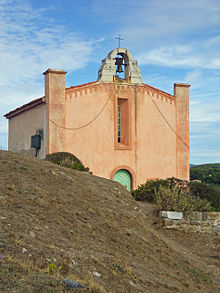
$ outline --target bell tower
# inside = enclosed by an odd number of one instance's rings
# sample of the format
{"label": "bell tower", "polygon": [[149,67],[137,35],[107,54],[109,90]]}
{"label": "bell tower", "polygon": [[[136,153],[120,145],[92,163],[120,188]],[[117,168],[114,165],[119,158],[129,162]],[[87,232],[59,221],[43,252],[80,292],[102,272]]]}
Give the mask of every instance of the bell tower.
{"label": "bell tower", "polygon": [[141,72],[138,66],[138,63],[135,59],[134,61],[130,51],[125,48],[117,48],[109,52],[109,53],[106,58],[102,60],[102,64],[98,72],[98,81],[109,82],[114,82],[115,78],[119,77],[120,79],[120,74],[124,72],[124,80],[135,84],[142,84]]}

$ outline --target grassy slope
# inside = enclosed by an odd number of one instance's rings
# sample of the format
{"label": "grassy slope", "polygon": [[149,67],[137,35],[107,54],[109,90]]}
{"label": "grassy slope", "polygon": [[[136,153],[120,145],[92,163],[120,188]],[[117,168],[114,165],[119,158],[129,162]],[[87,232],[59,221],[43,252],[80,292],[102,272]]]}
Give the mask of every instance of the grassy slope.
{"label": "grassy slope", "polygon": [[[160,293],[181,292],[194,293],[199,292],[214,293],[220,292],[220,237],[216,235],[188,234],[181,232],[165,230],[158,225],[154,206],[141,202],[135,202],[127,191],[119,184],[112,181],[58,166],[29,157],[23,155],[0,151],[0,280],[0,292],[65,292],[61,282],[64,278],[71,278],[83,282],[88,288],[79,292],[145,292]],[[49,273],[50,264],[57,266],[53,272]],[[98,272],[100,276],[95,276],[93,272]],[[62,268],[58,269],[61,264]]]}

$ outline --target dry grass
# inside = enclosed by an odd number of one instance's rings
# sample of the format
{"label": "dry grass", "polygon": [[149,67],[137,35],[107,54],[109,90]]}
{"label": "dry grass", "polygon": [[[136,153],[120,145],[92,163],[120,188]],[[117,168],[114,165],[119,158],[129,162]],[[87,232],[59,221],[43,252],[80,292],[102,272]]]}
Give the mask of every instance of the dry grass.
{"label": "dry grass", "polygon": [[[117,183],[85,173],[75,171],[22,155],[1,151],[0,158],[0,292],[66,292],[61,280],[69,278],[86,284],[88,288],[79,290],[79,292],[102,293],[146,292],[159,293],[181,292],[194,293],[200,292],[211,293],[220,292],[220,237],[215,235],[187,234],[181,232],[164,230],[157,223],[155,206],[145,203],[135,202],[128,192]],[[53,273],[49,268],[54,265]]]}

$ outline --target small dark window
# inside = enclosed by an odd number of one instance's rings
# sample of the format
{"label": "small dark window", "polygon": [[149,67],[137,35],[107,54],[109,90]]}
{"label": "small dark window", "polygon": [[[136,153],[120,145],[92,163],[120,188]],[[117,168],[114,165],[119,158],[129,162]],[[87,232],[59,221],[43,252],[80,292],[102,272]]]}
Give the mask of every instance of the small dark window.
{"label": "small dark window", "polygon": [[118,142],[121,142],[121,105],[118,105]]}
{"label": "small dark window", "polygon": [[117,131],[116,141],[121,145],[128,146],[129,144],[129,106],[128,99],[119,98],[118,100],[117,98],[117,119],[116,123]]}

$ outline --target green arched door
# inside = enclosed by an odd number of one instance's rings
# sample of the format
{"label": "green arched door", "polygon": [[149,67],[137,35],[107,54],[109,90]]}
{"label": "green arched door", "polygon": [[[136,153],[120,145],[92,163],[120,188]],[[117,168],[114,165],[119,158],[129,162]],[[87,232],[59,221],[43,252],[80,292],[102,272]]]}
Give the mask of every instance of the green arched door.
{"label": "green arched door", "polygon": [[121,169],[119,170],[114,174],[113,179],[114,181],[118,182],[124,186],[125,186],[128,191],[130,192],[131,190],[131,177],[130,173],[126,170],[125,169]]}

